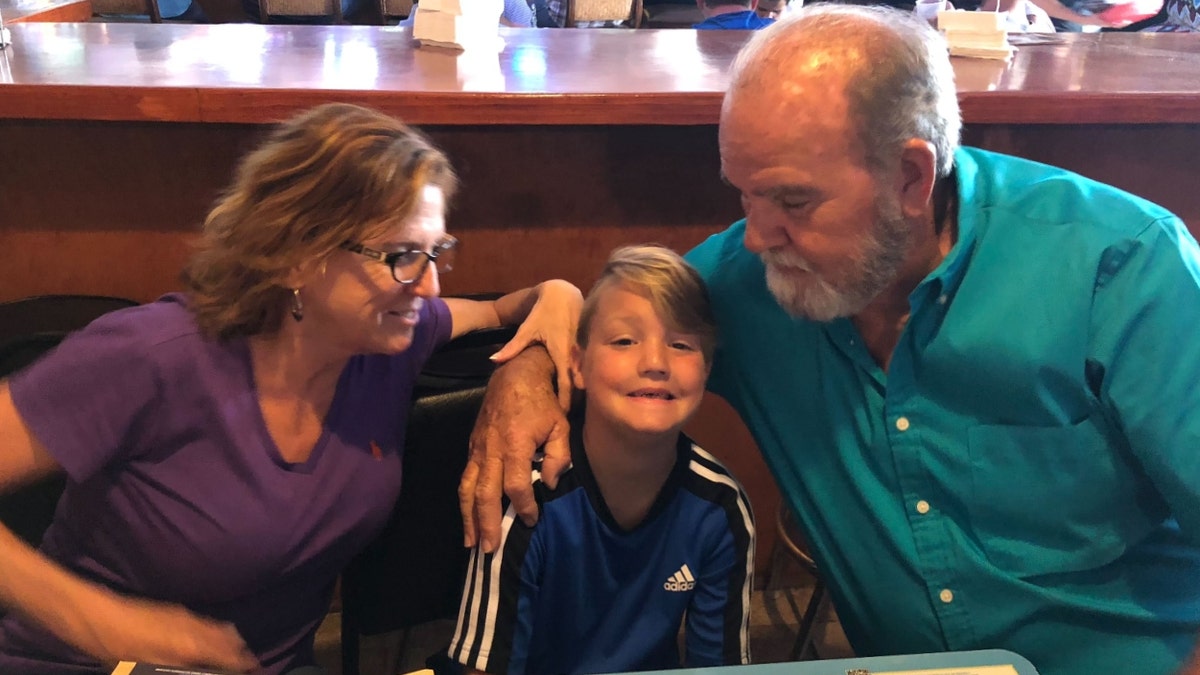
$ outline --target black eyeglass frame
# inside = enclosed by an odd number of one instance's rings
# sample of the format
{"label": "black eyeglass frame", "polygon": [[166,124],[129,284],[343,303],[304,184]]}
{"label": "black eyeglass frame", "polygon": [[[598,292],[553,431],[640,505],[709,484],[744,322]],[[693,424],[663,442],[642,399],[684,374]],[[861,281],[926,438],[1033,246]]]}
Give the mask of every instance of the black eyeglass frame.
{"label": "black eyeglass frame", "polygon": [[[350,252],[359,254],[385,264],[389,267],[393,279],[398,283],[405,285],[410,285],[423,278],[430,263],[433,263],[439,274],[452,271],[452,262],[444,261],[440,267],[436,262],[443,254],[452,253],[457,249],[459,242],[454,236],[446,235],[435,244],[433,250],[427,251],[419,248],[388,252],[375,249],[353,242],[342,243],[341,248]],[[413,276],[408,279],[401,279],[397,269],[397,264],[403,257],[418,254],[422,255],[423,259]]]}

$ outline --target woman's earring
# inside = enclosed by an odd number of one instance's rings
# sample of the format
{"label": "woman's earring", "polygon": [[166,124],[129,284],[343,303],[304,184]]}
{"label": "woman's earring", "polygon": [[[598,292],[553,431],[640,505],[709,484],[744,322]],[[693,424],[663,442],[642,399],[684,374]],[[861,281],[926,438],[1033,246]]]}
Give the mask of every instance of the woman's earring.
{"label": "woman's earring", "polygon": [[300,322],[303,318],[303,304],[300,293],[300,288],[292,288],[291,312],[292,316],[296,322]]}

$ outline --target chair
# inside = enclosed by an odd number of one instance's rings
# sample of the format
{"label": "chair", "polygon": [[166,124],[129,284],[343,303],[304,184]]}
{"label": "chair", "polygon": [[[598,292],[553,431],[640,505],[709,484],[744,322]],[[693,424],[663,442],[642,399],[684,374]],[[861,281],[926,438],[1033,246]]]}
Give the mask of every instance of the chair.
{"label": "chair", "polygon": [[[42,333],[56,333],[61,337],[86,325],[96,318],[111,311],[136,306],[137,302],[124,298],[89,295],[41,295],[0,303],[0,345],[15,338]],[[8,373],[0,371],[0,376]]]}
{"label": "chair", "polygon": [[645,28],[689,28],[705,20],[705,15],[695,3],[687,5],[675,4],[662,4],[646,5],[645,10]]}
{"label": "chair", "polygon": [[566,0],[566,27],[571,28],[583,22],[618,21],[627,21],[631,27],[638,28],[641,24],[643,11],[642,0]]}
{"label": "chair", "polygon": [[274,17],[331,17],[334,24],[344,24],[341,0],[259,0],[260,15],[262,23],[270,23]]}
{"label": "chair", "polygon": [[494,366],[487,357],[514,334],[511,328],[468,334],[449,343],[430,359],[418,380],[406,435],[401,493],[389,521],[377,539],[357,555],[343,572],[341,583],[342,673],[356,675],[359,671],[359,637],[409,628],[436,619],[453,618],[457,613],[469,551],[462,546],[463,533],[456,488],[467,461],[469,437],[485,393],[484,385]]}
{"label": "chair", "polygon": [[162,23],[163,19],[161,15],[159,4],[157,0],[92,0],[92,11],[94,15],[148,15],[152,23]]}
{"label": "chair", "polygon": [[[97,317],[108,312],[137,305],[135,301],[121,298],[79,295],[48,295],[0,303],[0,379],[26,366],[57,345],[71,332],[85,326]],[[34,547],[39,545],[43,534],[52,521],[58,500],[66,484],[65,475],[56,474],[0,495],[0,520],[19,537]]]}
{"label": "chair", "polygon": [[378,0],[379,12],[381,19],[381,23],[386,24],[390,18],[404,18],[409,16],[414,10],[414,0]]}
{"label": "chair", "polygon": [[790,653],[790,660],[795,661],[806,660],[811,652],[812,659],[819,659],[814,639],[816,622],[825,611],[829,601],[826,587],[815,562],[807,551],[807,547],[798,529],[793,514],[785,503],[781,503],[776,520],[777,543],[772,553],[772,571],[776,568],[775,563],[781,555],[786,555],[814,578],[814,583],[811,596],[803,614],[796,613],[800,618],[797,634]]}

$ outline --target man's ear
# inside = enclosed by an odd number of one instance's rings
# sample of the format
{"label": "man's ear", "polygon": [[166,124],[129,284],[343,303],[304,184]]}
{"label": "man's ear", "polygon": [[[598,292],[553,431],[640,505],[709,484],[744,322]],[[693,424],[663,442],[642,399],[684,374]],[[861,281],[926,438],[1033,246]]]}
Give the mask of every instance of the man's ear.
{"label": "man's ear", "polygon": [[570,354],[572,383],[576,389],[581,391],[586,389],[586,386],[582,371],[583,350],[577,343],[572,345]]}
{"label": "man's ear", "polygon": [[932,192],[937,176],[937,153],[932,144],[921,139],[911,139],[903,145],[900,160],[900,169],[895,186],[904,215],[910,218],[923,217],[931,207]]}

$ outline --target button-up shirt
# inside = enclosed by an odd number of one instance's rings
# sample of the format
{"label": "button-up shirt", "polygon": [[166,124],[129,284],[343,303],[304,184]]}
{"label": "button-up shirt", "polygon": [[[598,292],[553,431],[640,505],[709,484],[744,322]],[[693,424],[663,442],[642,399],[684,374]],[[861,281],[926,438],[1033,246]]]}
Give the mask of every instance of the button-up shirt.
{"label": "button-up shirt", "polygon": [[824,323],[792,318],[778,306],[765,285],[763,264],[743,247],[744,221],[712,237],[688,255],[708,282],[721,336],[709,387],[736,407],[759,445],[785,498],[799,515],[854,649],[864,655],[986,648],[1008,648],[1029,658],[1043,675],[1092,675],[1113,672],[1165,675],[1177,668],[1194,644],[1200,618],[1200,250],[1178,218],[1149,202],[1053,167],[973,149],[960,149],[956,158],[958,240],[948,255],[909,295],[911,313],[885,372],[869,354],[855,326],[847,318]]}

